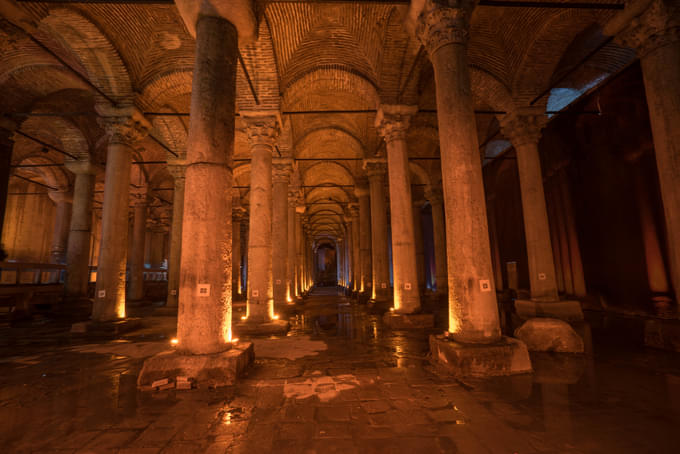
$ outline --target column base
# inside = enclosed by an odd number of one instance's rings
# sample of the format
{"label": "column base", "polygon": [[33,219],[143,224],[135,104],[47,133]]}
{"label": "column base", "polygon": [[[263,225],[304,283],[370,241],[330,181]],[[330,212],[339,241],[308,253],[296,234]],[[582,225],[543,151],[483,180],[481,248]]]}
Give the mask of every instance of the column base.
{"label": "column base", "polygon": [[530,351],[567,353],[584,353],[584,344],[583,340],[574,330],[569,324],[562,320],[542,317],[529,319],[521,326],[515,330],[514,336],[524,342]]}
{"label": "column base", "polygon": [[644,330],[644,345],[659,349],[680,352],[680,320],[670,320],[650,319],[645,321]]}
{"label": "column base", "polygon": [[406,314],[395,313],[390,311],[385,313],[383,316],[383,321],[384,325],[393,330],[423,329],[432,328],[434,327],[434,315],[428,313]]}
{"label": "column base", "polygon": [[284,335],[288,332],[290,325],[288,321],[284,320],[273,320],[265,322],[244,322],[233,325],[234,332],[237,336],[241,337],[279,335]]}
{"label": "column base", "polygon": [[530,358],[526,346],[519,340],[503,336],[499,342],[491,344],[464,344],[453,341],[443,335],[430,335],[429,340],[431,355],[431,362],[440,367],[448,373],[456,377],[482,377],[503,376],[527,373],[532,373],[532,368]]}
{"label": "column base", "polygon": [[584,318],[580,302],[575,300],[555,301],[541,301],[520,299],[516,299],[514,303],[515,310],[518,316],[523,319],[529,319],[539,317],[543,317],[554,318],[567,321],[582,321]]}
{"label": "column base", "polygon": [[[254,351],[253,344],[249,342],[239,342],[230,349],[221,353],[199,355],[185,354],[175,351],[162,352],[147,359],[144,363],[137,380],[137,386],[144,390],[153,390],[152,384],[159,380],[168,379],[168,384],[161,386],[165,389],[174,388],[173,384],[177,383],[177,377],[186,377],[196,388],[212,388],[233,385],[237,379],[254,360]],[[179,383],[176,388],[183,389]]]}

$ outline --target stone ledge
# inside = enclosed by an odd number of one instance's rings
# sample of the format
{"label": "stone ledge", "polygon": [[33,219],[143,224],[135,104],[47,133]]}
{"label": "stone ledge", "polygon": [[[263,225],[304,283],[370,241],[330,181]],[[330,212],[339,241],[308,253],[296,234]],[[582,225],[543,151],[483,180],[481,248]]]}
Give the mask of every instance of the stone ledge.
{"label": "stone ledge", "polygon": [[482,377],[503,376],[526,373],[532,373],[532,368],[530,358],[526,346],[519,340],[503,336],[499,342],[492,344],[464,344],[449,340],[442,335],[430,335],[429,340],[431,355],[431,362],[456,377]]}
{"label": "stone ledge", "polygon": [[539,317],[545,317],[554,318],[566,321],[582,321],[584,318],[580,302],[575,300],[555,301],[541,301],[516,299],[514,303],[515,310],[518,316],[523,319],[527,319]]}
{"label": "stone ledge", "polygon": [[234,332],[237,337],[254,336],[284,335],[288,332],[290,325],[288,321],[284,320],[273,320],[273,321],[258,323],[243,322],[233,325]]}
{"label": "stone ledge", "polygon": [[389,328],[395,330],[420,329],[430,328],[434,327],[434,315],[429,313],[407,314],[401,314],[393,312],[388,312],[383,315],[383,323]]}
{"label": "stone ledge", "polygon": [[144,363],[137,380],[137,386],[141,388],[149,388],[154,381],[166,378],[174,382],[177,376],[188,377],[199,388],[210,388],[233,385],[237,379],[254,360],[254,351],[253,344],[249,342],[239,342],[227,351],[213,354],[197,355],[186,354],[175,351],[168,351],[160,353],[147,359]]}
{"label": "stone ledge", "polygon": [[680,320],[669,320],[651,319],[645,321],[644,328],[644,345],[659,349],[680,352]]}

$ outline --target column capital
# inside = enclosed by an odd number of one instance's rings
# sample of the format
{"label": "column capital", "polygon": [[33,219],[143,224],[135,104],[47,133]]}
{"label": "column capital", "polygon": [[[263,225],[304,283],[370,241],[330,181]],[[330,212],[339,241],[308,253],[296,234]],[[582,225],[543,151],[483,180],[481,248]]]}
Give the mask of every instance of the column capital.
{"label": "column capital", "polygon": [[384,139],[386,143],[396,140],[405,140],[405,136],[410,124],[410,118],[418,111],[418,107],[413,105],[381,105],[378,110],[375,122],[375,126],[380,134]]}
{"label": "column capital", "polygon": [[352,202],[348,204],[347,208],[349,213],[349,216],[354,219],[358,218],[360,212],[359,207],[357,203]]}
{"label": "column capital", "polygon": [[278,113],[269,111],[270,112],[241,112],[241,117],[245,125],[245,131],[247,135],[248,141],[251,147],[260,146],[266,146],[273,150],[280,132],[280,121],[278,117]]}
{"label": "column capital", "polygon": [[301,214],[305,213],[306,209],[306,206],[302,200],[298,199],[298,201],[296,207],[296,213]]}
{"label": "column capital", "polygon": [[468,39],[470,17],[475,5],[475,0],[449,0],[447,5],[443,5],[432,0],[427,0],[422,7],[417,17],[415,31],[417,36],[430,55],[434,54],[439,48],[448,44],[466,44]]}
{"label": "column capital", "polygon": [[104,169],[95,164],[88,160],[82,160],[78,161],[70,160],[66,160],[64,163],[65,168],[75,175],[84,174],[95,175]]}
{"label": "column capital", "polygon": [[362,167],[369,179],[382,176],[386,173],[387,167],[385,158],[369,158],[363,160],[363,163]]}
{"label": "column capital", "polygon": [[69,188],[64,190],[48,191],[48,197],[56,204],[62,202],[70,204],[74,203],[73,202],[73,192]]}
{"label": "column capital", "polygon": [[243,221],[246,217],[247,216],[246,209],[240,206],[236,207],[232,207],[232,219],[235,221]]}
{"label": "column capital", "polygon": [[290,179],[293,169],[293,163],[292,159],[288,158],[273,158],[272,163],[272,183],[289,183]]}
{"label": "column capital", "polygon": [[152,126],[149,122],[136,107],[132,106],[116,108],[106,105],[96,105],[95,109],[99,115],[97,120],[100,126],[104,129],[110,144],[124,144],[130,146],[137,142],[141,141],[149,132]]}
{"label": "column capital", "polygon": [[142,206],[146,206],[148,203],[148,188],[146,185],[141,187],[134,187],[130,192],[130,197],[132,206],[137,207]]}
{"label": "column capital", "polygon": [[657,49],[680,40],[680,8],[677,3],[670,0],[638,0],[626,4],[626,9],[614,17],[605,27],[603,31],[605,35],[616,36],[616,41],[620,44],[635,50],[640,58],[644,58],[648,54]]}
{"label": "column capital", "polygon": [[541,130],[545,127],[546,120],[544,115],[530,114],[517,114],[513,113],[505,116],[500,123],[502,132],[511,142],[514,147],[530,144],[537,144],[542,136]]}
{"label": "column capital", "polygon": [[179,180],[183,180],[185,177],[186,170],[186,166],[183,164],[172,164],[168,163],[167,169],[170,174],[174,179],[175,181]]}
{"label": "column capital", "polygon": [[255,0],[204,0],[200,1],[192,0],[175,0],[175,4],[190,34],[194,37],[196,36],[196,25],[199,19],[204,16],[221,18],[232,24],[238,30],[238,40],[240,45],[249,44],[253,42],[257,39],[257,28],[258,24],[255,12]]}
{"label": "column capital", "polygon": [[357,180],[355,185],[354,188],[354,193],[357,198],[366,197],[368,197],[370,192],[369,193],[368,183],[364,178]]}

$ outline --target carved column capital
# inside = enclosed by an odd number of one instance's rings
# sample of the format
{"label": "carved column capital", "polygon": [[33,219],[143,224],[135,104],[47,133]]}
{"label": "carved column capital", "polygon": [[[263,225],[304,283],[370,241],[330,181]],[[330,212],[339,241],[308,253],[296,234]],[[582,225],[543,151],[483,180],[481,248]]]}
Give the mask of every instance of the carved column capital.
{"label": "carved column capital", "polygon": [[468,39],[470,17],[475,4],[474,0],[452,0],[445,6],[432,0],[427,0],[422,11],[418,17],[416,27],[416,35],[428,52],[431,55],[444,45],[451,44],[466,44]]}
{"label": "carved column capital", "polygon": [[386,172],[387,168],[386,162],[384,158],[371,158],[363,160],[363,169],[369,179],[380,177],[384,176]]}
{"label": "carved column capital", "polygon": [[418,106],[402,105],[381,105],[376,115],[375,125],[379,133],[384,139],[387,144],[395,140],[400,140],[404,141],[406,138],[406,131],[409,129],[410,119],[418,110]]}
{"label": "carved column capital", "polygon": [[[640,1],[630,7],[628,11],[624,11],[618,20],[614,20],[605,29],[605,33],[613,31],[617,23],[625,20],[626,24],[616,32],[616,41],[621,45],[635,49],[639,57],[642,58],[657,49],[680,40],[680,8],[677,3],[669,0],[651,0],[642,11],[638,11],[645,5]],[[626,16],[634,14],[636,9],[638,14],[631,18]]]}
{"label": "carved column capital", "polygon": [[245,129],[250,147],[261,146],[266,146],[273,150],[280,131],[279,121],[276,115],[272,113],[265,114],[253,113],[242,113],[242,117],[245,124]]}
{"label": "carved column capital", "polygon": [[369,193],[368,182],[363,178],[357,180],[354,189],[354,193],[357,198],[365,197],[369,197]]}
{"label": "carved column capital", "polygon": [[290,179],[293,169],[292,165],[293,161],[289,158],[274,158],[272,161],[272,183],[289,183]]}
{"label": "carved column capital", "polygon": [[103,170],[98,166],[89,161],[82,160],[78,161],[65,160],[64,163],[65,168],[74,174],[83,174],[96,175],[99,171]]}
{"label": "carved column capital", "polygon": [[116,108],[104,105],[98,105],[94,107],[100,116],[97,120],[100,126],[104,129],[110,144],[124,144],[130,146],[142,140],[150,131],[151,125],[137,108],[131,107]]}
{"label": "carved column capital", "polygon": [[507,114],[501,122],[501,129],[504,135],[510,140],[514,147],[530,144],[537,144],[541,137],[541,132],[546,123],[545,116],[541,115]]}
{"label": "carved column capital", "polygon": [[61,202],[71,204],[73,203],[73,192],[69,188],[64,190],[48,191],[48,197],[56,204]]}

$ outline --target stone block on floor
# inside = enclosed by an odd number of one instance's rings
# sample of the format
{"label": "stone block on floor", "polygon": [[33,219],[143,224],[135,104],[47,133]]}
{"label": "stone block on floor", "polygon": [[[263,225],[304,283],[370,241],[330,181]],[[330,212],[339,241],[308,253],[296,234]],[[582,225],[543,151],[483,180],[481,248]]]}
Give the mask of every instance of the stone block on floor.
{"label": "stone block on floor", "polygon": [[227,351],[213,354],[199,355],[184,354],[176,351],[163,352],[149,358],[145,361],[137,381],[137,385],[142,388],[149,387],[154,381],[168,378],[174,381],[177,376],[185,377],[195,383],[198,388],[218,387],[222,386],[233,385],[237,379],[254,360],[254,353],[253,344],[249,342],[239,342]]}
{"label": "stone block on floor", "polygon": [[504,336],[499,342],[491,344],[464,344],[453,341],[443,335],[430,335],[429,340],[431,356],[431,361],[446,372],[458,377],[480,377],[501,376],[533,372],[531,362],[526,345],[522,341]]}
{"label": "stone block on floor", "polygon": [[522,340],[530,351],[552,352],[565,353],[584,353],[584,344],[582,339],[569,324],[562,320],[551,318],[533,318],[526,321],[523,325],[516,329],[514,334],[516,338]]}
{"label": "stone block on floor", "polygon": [[644,330],[644,342],[646,346],[671,351],[680,352],[680,320],[672,320],[650,319],[645,321]]}
{"label": "stone block on floor", "polygon": [[434,325],[434,315],[426,313],[412,314],[401,314],[393,312],[388,312],[383,315],[383,323],[389,328],[395,330],[418,329],[432,328]]}

